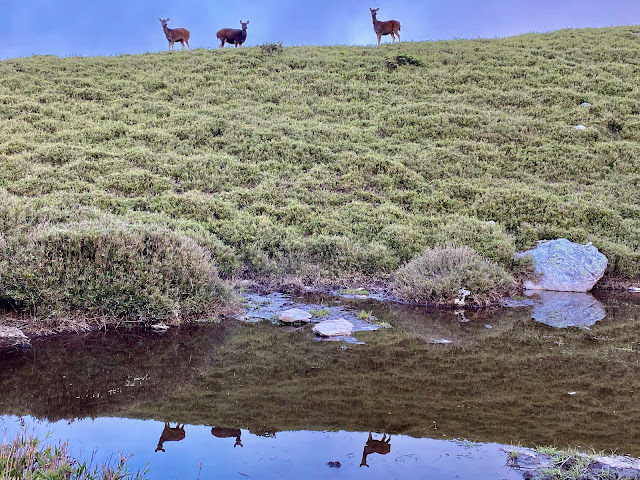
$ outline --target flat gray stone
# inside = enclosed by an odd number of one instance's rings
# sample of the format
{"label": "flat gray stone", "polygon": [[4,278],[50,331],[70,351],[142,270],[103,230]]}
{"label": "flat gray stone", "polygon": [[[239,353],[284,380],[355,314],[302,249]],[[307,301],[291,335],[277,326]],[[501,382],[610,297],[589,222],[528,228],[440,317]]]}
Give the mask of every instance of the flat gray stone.
{"label": "flat gray stone", "polygon": [[4,326],[0,326],[0,348],[21,347],[27,347],[30,345],[30,341],[28,337],[19,329],[15,327]]}
{"label": "flat gray stone", "polygon": [[321,336],[328,337],[343,336],[347,336],[351,335],[354,325],[350,322],[342,318],[323,321],[313,326],[313,332]]}
{"label": "flat gray stone", "polygon": [[308,323],[312,317],[311,314],[301,309],[296,308],[292,308],[281,312],[279,316],[279,320],[284,323]]}
{"label": "flat gray stone", "polygon": [[548,241],[540,241],[535,248],[516,255],[517,259],[527,256],[532,256],[536,279],[526,280],[523,287],[528,290],[540,290],[586,292],[592,289],[597,282],[603,275],[606,269],[608,261],[605,255],[601,253],[590,243],[584,245],[568,241],[566,238]]}
{"label": "flat gray stone", "polygon": [[583,103],[579,105],[582,107],[591,107],[592,105],[591,103],[587,102],[583,102]]}
{"label": "flat gray stone", "polygon": [[529,291],[523,292],[528,296],[535,296],[535,302],[532,316],[534,320],[556,328],[577,327],[587,328],[606,317],[606,313],[602,304],[591,295],[586,293],[566,292],[542,291]]}
{"label": "flat gray stone", "polygon": [[584,130],[587,128],[584,125],[580,124],[575,126],[574,125],[574,129],[579,130]]}

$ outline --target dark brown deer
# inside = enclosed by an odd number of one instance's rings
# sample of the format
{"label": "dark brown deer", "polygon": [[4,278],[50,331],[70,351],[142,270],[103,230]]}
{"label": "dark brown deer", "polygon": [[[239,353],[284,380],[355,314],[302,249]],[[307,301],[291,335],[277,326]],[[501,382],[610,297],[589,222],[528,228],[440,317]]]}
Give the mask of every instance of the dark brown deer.
{"label": "dark brown deer", "polygon": [[184,424],[181,426],[178,424],[172,428],[169,423],[165,423],[165,425],[161,435],[159,439],[157,447],[155,451],[156,452],[160,451],[165,452],[165,450],[163,447],[164,442],[169,441],[180,441],[184,439],[186,434],[185,435]]}
{"label": "dark brown deer", "polygon": [[369,435],[363,451],[363,455],[360,467],[365,466],[370,467],[367,463],[367,456],[372,453],[376,453],[380,454],[385,455],[389,453],[391,448],[390,443],[390,435],[385,440],[385,433],[381,440],[374,440],[370,431]]}
{"label": "dark brown deer", "polygon": [[223,48],[226,42],[230,44],[234,44],[237,49],[238,46],[242,47],[242,45],[245,41],[247,37],[247,27],[250,21],[244,22],[240,21],[242,29],[223,28],[218,31],[216,35],[221,43],[219,48]]}
{"label": "dark brown deer", "polygon": [[158,18],[161,23],[166,37],[169,43],[169,50],[172,50],[176,41],[181,43],[182,47],[183,51],[185,42],[190,51],[189,41],[190,35],[189,29],[181,28],[176,28],[174,29],[168,28],[167,23],[169,20],[169,18],[166,19]]}
{"label": "dark brown deer", "polygon": [[212,427],[211,431],[212,435],[218,438],[234,438],[235,436],[236,442],[235,440],[234,448],[237,446],[243,447],[241,440],[241,430],[239,429],[222,428],[218,427]]}
{"label": "dark brown deer", "polygon": [[374,31],[377,36],[378,45],[380,45],[382,35],[386,35],[390,34],[392,37],[392,43],[395,43],[395,36],[397,35],[399,43],[400,41],[400,31],[401,27],[400,22],[396,20],[382,21],[378,21],[376,17],[379,8],[374,9],[370,8],[370,12],[371,12]]}

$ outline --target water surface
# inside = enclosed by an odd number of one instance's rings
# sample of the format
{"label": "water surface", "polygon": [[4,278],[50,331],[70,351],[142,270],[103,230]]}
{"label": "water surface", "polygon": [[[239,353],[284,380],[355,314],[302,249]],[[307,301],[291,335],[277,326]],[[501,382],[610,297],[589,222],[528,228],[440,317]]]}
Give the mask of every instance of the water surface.
{"label": "water surface", "polygon": [[[306,305],[338,307],[342,316],[365,311],[394,328],[353,333],[359,343],[315,342],[310,328],[286,329],[267,321],[179,328],[160,334],[137,331],[99,332],[34,340],[31,351],[7,353],[0,358],[0,421],[10,439],[24,421],[27,430],[71,442],[72,447],[87,456],[96,448],[102,457],[132,451],[134,467],[148,465],[151,478],[206,478],[299,478],[303,476],[317,478],[522,478],[522,473],[509,469],[502,445],[573,447],[640,456],[640,421],[638,344],[640,312],[638,295],[598,297],[606,316],[585,327],[558,328],[533,320],[533,307],[484,311],[440,311],[375,301],[321,296],[288,299]],[[164,441],[164,451],[155,451],[167,421],[171,428],[184,424],[184,439]],[[375,447],[360,467],[370,431],[374,442],[391,436],[388,453],[376,452]]]}

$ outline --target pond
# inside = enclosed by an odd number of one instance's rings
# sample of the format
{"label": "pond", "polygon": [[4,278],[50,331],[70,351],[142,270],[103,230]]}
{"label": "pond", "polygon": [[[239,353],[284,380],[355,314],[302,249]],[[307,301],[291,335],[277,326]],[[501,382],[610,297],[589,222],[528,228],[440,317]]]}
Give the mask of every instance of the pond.
{"label": "pond", "polygon": [[[582,314],[592,319],[578,327],[557,328],[540,319],[540,305],[477,311],[435,310],[374,300],[323,295],[250,297],[247,318],[253,321],[177,328],[161,333],[132,330],[55,336],[33,340],[29,351],[4,353],[0,358],[0,428],[9,440],[24,428],[51,442],[69,440],[73,452],[86,459],[94,453],[98,461],[130,452],[132,468],[148,468],[150,478],[430,478],[523,479],[523,472],[510,468],[505,450],[513,445],[571,447],[640,456],[640,366],[638,358],[640,295],[624,294],[588,298],[603,314],[593,321],[593,305]],[[350,341],[318,342],[309,328],[280,327],[268,319],[292,305],[354,320],[358,328]],[[575,317],[582,307],[564,301],[562,308]],[[373,330],[375,323],[390,324],[392,328]]]}

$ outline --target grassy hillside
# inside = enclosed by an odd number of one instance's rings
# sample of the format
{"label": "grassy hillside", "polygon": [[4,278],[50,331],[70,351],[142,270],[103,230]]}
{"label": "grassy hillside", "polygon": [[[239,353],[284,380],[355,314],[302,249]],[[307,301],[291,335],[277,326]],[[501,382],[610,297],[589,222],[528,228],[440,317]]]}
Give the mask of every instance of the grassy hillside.
{"label": "grassy hillside", "polygon": [[[207,310],[222,289],[217,278],[296,276],[306,282],[350,276],[386,277],[429,246],[450,243],[465,245],[510,269],[512,254],[544,238],[566,237],[577,242],[591,241],[610,258],[608,275],[630,279],[640,278],[640,85],[640,39],[633,26],[530,34],[506,39],[411,43],[370,47],[290,47],[266,53],[263,48],[169,52],[117,57],[65,58],[37,56],[0,62],[0,273],[2,302],[46,315],[70,308],[136,316],[162,318]],[[123,297],[130,307],[102,307],[100,298]],[[149,288],[142,298],[134,293],[143,285]],[[131,251],[124,261],[112,252]],[[130,272],[141,272],[131,284]],[[68,285],[57,285],[61,275]]]}

